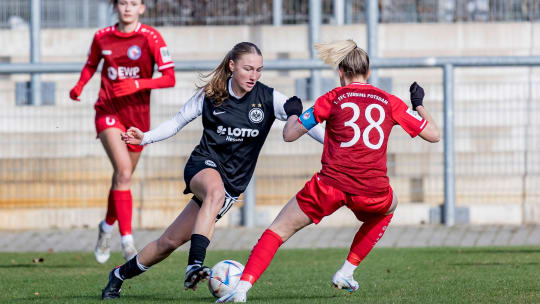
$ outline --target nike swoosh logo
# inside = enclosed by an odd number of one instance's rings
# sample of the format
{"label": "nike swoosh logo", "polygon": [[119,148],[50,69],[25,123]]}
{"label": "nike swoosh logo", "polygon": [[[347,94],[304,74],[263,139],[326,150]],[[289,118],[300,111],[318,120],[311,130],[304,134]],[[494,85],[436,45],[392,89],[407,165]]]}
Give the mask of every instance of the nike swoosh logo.
{"label": "nike swoosh logo", "polygon": [[214,110],[213,113],[215,115],[219,115],[227,112],[224,111],[220,112],[216,112],[216,110]]}

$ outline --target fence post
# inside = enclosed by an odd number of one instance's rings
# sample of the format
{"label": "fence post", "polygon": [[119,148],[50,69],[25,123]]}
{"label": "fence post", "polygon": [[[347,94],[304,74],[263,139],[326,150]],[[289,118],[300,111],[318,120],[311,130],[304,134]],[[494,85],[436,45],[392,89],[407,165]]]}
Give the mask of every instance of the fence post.
{"label": "fence post", "polygon": [[253,175],[244,193],[245,201],[242,210],[242,226],[249,228],[254,227],[254,219],[256,200],[256,188],[255,190],[256,179],[255,175]]}
{"label": "fence post", "polygon": [[[366,13],[367,35],[367,52],[372,62],[378,57],[378,17],[379,19],[378,0],[368,0],[367,4]],[[377,69],[371,69],[369,81],[373,86],[377,86],[379,81]]]}
{"label": "fence post", "polygon": [[455,160],[454,129],[454,66],[451,64],[445,64],[443,68],[444,100],[443,99],[444,125],[444,191],[445,197],[443,209],[443,221],[446,226],[450,227],[455,225]]}
{"label": "fence post", "polygon": [[[40,41],[41,19],[41,0],[30,0],[31,9],[30,16],[31,14],[30,23],[30,59],[31,63],[40,63],[41,59]],[[36,73],[31,73],[31,104],[37,106],[42,105],[41,96],[41,87],[40,74]]]}
{"label": "fence post", "polygon": [[344,24],[345,16],[345,0],[334,0],[334,12],[335,24],[338,25],[342,25]]}
{"label": "fence post", "polygon": [[273,0],[273,25],[276,26],[281,26],[283,22],[283,16],[282,11],[283,9],[282,0]]}
{"label": "fence post", "polygon": [[[309,41],[310,59],[316,59],[316,52],[314,48],[315,43],[319,42],[320,38],[320,31],[322,19],[321,14],[322,8],[322,4],[321,0],[310,0],[309,4]],[[310,99],[314,100],[320,95],[321,89],[321,74],[319,70],[311,70],[310,77],[311,77],[310,88]]]}

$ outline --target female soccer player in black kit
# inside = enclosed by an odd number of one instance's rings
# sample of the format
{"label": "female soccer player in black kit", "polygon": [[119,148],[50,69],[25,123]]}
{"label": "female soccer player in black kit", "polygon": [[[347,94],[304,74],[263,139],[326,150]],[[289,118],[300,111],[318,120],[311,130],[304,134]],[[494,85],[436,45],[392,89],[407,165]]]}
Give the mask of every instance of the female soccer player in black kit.
{"label": "female soccer player in black kit", "polygon": [[[145,133],[133,127],[123,134],[123,140],[128,144],[144,145],[165,139],[172,136],[188,123],[201,115],[203,120],[203,134],[199,145],[195,147],[185,167],[184,177],[186,185],[185,194],[194,193],[192,199],[180,214],[166,230],[160,238],[148,244],[132,259],[123,265],[112,270],[109,275],[109,281],[102,293],[102,299],[116,298],[120,296],[120,288],[124,280],[140,274],[167,257],[177,248],[188,241],[191,241],[184,285],[185,289],[196,289],[198,282],[208,276],[209,268],[203,265],[207,248],[214,232],[215,222],[227,212],[247,186],[253,174],[260,151],[275,119],[286,121],[289,116],[302,114],[302,105],[300,99],[293,97],[289,99],[282,94],[258,81],[262,74],[263,64],[262,54],[257,46],[248,42],[242,42],[234,46],[215,70],[207,76],[212,78],[181,108],[174,118]],[[319,142],[323,142],[324,132],[322,126],[311,130],[309,134]]]}

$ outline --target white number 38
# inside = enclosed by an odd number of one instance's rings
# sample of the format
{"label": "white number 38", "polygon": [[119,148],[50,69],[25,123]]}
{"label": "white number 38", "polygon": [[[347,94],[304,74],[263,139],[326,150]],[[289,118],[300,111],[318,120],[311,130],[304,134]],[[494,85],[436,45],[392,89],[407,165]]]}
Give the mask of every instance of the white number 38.
{"label": "white number 38", "polygon": [[[384,134],[381,125],[385,118],[385,114],[384,110],[382,106],[377,104],[371,104],[366,108],[365,115],[366,119],[369,123],[369,126],[364,130],[363,135],[359,127],[356,123],[360,115],[360,110],[357,104],[351,102],[347,102],[340,105],[342,109],[346,108],[350,108],[353,110],[353,114],[352,118],[348,121],[344,123],[344,125],[352,128],[354,132],[354,136],[350,141],[341,143],[339,147],[350,147],[356,144],[361,137],[362,137],[364,144],[368,147],[375,150],[380,148],[384,140]],[[379,141],[375,144],[371,143],[369,139],[369,134],[374,128],[379,134]],[[379,119],[375,122],[371,114],[373,109],[377,109],[379,112]]]}

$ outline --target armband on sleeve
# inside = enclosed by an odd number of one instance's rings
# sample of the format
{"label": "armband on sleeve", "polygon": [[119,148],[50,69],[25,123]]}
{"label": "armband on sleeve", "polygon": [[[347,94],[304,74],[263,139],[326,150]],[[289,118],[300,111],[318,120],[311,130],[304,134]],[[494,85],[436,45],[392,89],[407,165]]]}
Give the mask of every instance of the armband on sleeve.
{"label": "armband on sleeve", "polygon": [[314,115],[314,111],[313,107],[310,107],[308,110],[304,111],[298,119],[301,124],[308,130],[312,129],[312,128],[318,124],[316,120]]}

